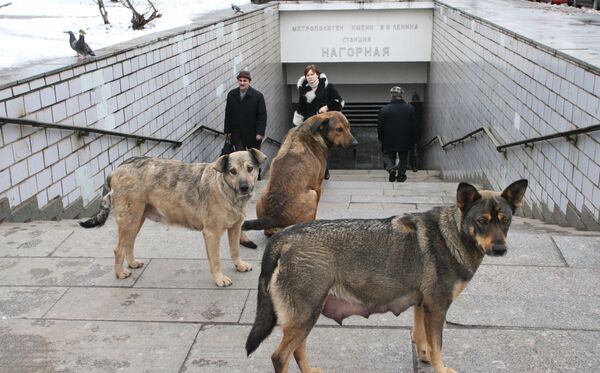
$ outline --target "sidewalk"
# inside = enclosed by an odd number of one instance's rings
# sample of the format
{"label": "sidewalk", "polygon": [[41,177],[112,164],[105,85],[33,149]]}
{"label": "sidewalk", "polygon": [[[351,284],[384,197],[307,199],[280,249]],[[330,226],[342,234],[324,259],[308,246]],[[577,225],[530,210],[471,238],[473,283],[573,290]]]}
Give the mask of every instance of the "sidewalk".
{"label": "sidewalk", "polygon": [[[242,249],[242,258],[254,266],[252,273],[236,273],[229,259],[225,237],[221,245],[223,270],[235,283],[227,289],[216,288],[210,276],[201,233],[146,222],[136,242],[136,256],[146,264],[126,280],[116,280],[113,270],[116,229],[112,216],[103,228],[85,230],[72,221],[0,224],[0,372],[273,372],[270,357],[281,337],[278,327],[250,358],[245,356],[244,343],[254,318],[260,261],[266,241],[261,232],[250,232],[250,236],[259,246],[259,250]],[[536,220],[516,217],[509,233],[509,254],[501,258],[486,258],[470,285],[450,309],[444,334],[445,363],[459,372],[600,372],[600,234],[549,225]],[[410,341],[411,309],[396,318],[390,313],[363,318],[354,316],[344,321],[344,328],[322,316],[308,340],[310,364],[327,372],[433,372],[428,366],[416,364]],[[407,183],[388,183],[383,171],[333,171],[331,180],[326,182],[318,217],[322,219],[349,217],[382,217],[454,202],[457,183],[440,182],[435,172],[409,173]],[[254,218],[254,204],[247,215]],[[293,362],[290,372],[299,371]]]}

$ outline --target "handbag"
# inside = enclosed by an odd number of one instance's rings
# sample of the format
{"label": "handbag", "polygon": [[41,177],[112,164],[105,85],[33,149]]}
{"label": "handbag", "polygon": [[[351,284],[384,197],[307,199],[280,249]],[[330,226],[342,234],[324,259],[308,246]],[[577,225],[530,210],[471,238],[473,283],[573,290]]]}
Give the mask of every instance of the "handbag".
{"label": "handbag", "polygon": [[221,156],[228,154],[229,154],[236,151],[235,147],[232,143],[230,139],[231,138],[227,138],[226,137],[225,142],[221,150]]}

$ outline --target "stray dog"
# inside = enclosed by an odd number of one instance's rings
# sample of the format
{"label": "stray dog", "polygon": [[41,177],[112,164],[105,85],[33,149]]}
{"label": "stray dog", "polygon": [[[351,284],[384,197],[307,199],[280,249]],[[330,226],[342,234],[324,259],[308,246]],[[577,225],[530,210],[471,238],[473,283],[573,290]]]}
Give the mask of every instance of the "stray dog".
{"label": "stray dog", "polygon": [[[140,268],[144,263],[134,259],[134,241],[145,219],[182,226],[203,232],[211,273],[216,284],[221,287],[230,286],[233,282],[220,271],[220,238],[227,229],[231,257],[237,271],[244,272],[252,270],[251,265],[240,260],[239,248],[242,222],[244,221],[247,205],[253,193],[258,174],[259,165],[268,157],[255,148],[248,151],[240,151],[219,157],[215,163],[185,163],[180,161],[146,157],[135,157],[127,160],[107,177],[103,190],[103,199],[100,212],[89,220],[80,222],[81,227],[89,228],[103,225],[108,217],[111,205],[114,207],[119,234],[117,245],[115,249],[115,274],[120,280],[129,277],[131,272],[123,268],[123,259],[127,260],[129,268]],[[241,240],[251,243],[244,234]]]}
{"label": "stray dog", "polygon": [[420,360],[431,363],[436,373],[455,372],[442,363],[442,330],[448,308],[470,281],[485,255],[500,256],[507,252],[506,237],[513,213],[521,204],[527,185],[527,180],[518,180],[501,192],[479,191],[468,183],[459,183],[456,206],[435,208],[426,212],[396,216],[385,219],[351,219],[310,222],[289,227],[272,237],[263,256],[261,273],[259,279],[256,319],[246,342],[246,352],[250,355],[270,333],[278,320],[282,327],[283,339],[271,358],[276,372],[287,372],[292,352],[303,373],[321,372],[310,368],[306,355],[306,339],[321,313],[341,324],[343,319],[352,315],[368,316],[374,313],[392,312],[397,315],[414,305],[414,319],[412,338],[416,345]]}
{"label": "stray dog", "polygon": [[334,146],[348,148],[358,144],[357,140],[351,135],[349,122],[342,113],[332,111],[310,117],[300,126],[290,129],[284,142],[271,164],[269,181],[267,185],[261,193],[256,206],[257,219],[244,222],[242,230],[264,230],[265,235],[270,236],[275,233],[276,229],[303,222],[315,220],[321,193],[321,185],[325,172],[328,149]]}

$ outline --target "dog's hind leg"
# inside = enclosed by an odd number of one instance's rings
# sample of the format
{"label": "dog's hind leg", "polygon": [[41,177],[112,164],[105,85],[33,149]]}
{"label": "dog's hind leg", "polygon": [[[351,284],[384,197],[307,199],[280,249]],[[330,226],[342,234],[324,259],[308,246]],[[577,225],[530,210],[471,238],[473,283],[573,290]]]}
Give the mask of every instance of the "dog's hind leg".
{"label": "dog's hind leg", "polygon": [[427,338],[426,334],[424,316],[424,309],[422,305],[415,305],[413,308],[413,312],[414,316],[412,334],[412,341],[415,343],[419,359],[424,362],[430,363],[431,359],[431,353],[430,348],[427,342]]}
{"label": "dog's hind leg", "polygon": [[128,267],[134,269],[142,267],[144,263],[141,261],[135,259],[134,253],[134,249],[135,239],[145,221],[145,217],[143,215],[140,220],[137,228],[135,231],[131,244],[125,247],[125,257],[128,264]]}
{"label": "dog's hind leg", "polygon": [[227,230],[228,236],[230,255],[231,258],[237,271],[242,272],[247,272],[252,270],[252,266],[248,263],[244,262],[240,259],[240,244],[241,226],[241,222],[238,226],[238,224]]}
{"label": "dog's hind leg", "polygon": [[301,345],[294,352],[294,356],[297,363],[302,372],[313,373],[322,373],[322,370],[318,368],[311,368],[308,362],[306,351],[306,343],[307,339],[305,338]]}
{"label": "dog's hind leg", "polygon": [[443,327],[445,319],[446,311],[434,310],[428,309],[425,306],[424,311],[424,321],[428,343],[431,348],[431,363],[435,373],[456,373],[456,371],[450,368],[445,367],[443,363],[442,348],[442,339]]}
{"label": "dog's hind leg", "polygon": [[[222,287],[226,287],[232,285],[232,280],[222,273],[220,265],[220,241],[223,231],[211,230],[205,227],[202,231],[205,243],[210,269],[210,271],[217,286]],[[239,242],[237,242],[238,248],[238,257],[239,255]]]}
{"label": "dog's hind leg", "polygon": [[[277,349],[271,356],[272,362],[276,373],[287,373],[290,361],[291,354],[296,352],[302,345],[306,343],[306,338],[312,327],[311,325],[307,327],[306,323],[302,324],[292,323],[283,326],[283,337]],[[311,371],[308,365],[307,359],[302,359],[302,365],[299,363],[302,373],[310,373]],[[297,356],[302,357],[302,352],[301,350]]]}
{"label": "dog's hind leg", "polygon": [[115,257],[115,273],[117,278],[122,279],[129,277],[131,272],[123,268],[124,259],[127,258],[127,261],[130,268],[137,268],[142,267],[143,263],[134,259],[134,242],[144,220],[143,213],[143,208],[139,211],[130,208],[124,213],[116,215],[118,228],[118,240],[116,248],[114,249]]}

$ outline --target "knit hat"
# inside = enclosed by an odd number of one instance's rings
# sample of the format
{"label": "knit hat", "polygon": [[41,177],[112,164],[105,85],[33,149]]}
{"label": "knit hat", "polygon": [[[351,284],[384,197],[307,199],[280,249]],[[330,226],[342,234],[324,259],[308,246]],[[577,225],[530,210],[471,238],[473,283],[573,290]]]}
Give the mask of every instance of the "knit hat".
{"label": "knit hat", "polygon": [[404,94],[404,90],[401,87],[397,86],[395,86],[390,89],[390,94],[394,96],[401,96],[401,98]]}
{"label": "knit hat", "polygon": [[245,70],[241,70],[238,74],[236,79],[245,78],[251,81],[251,75],[249,71]]}

